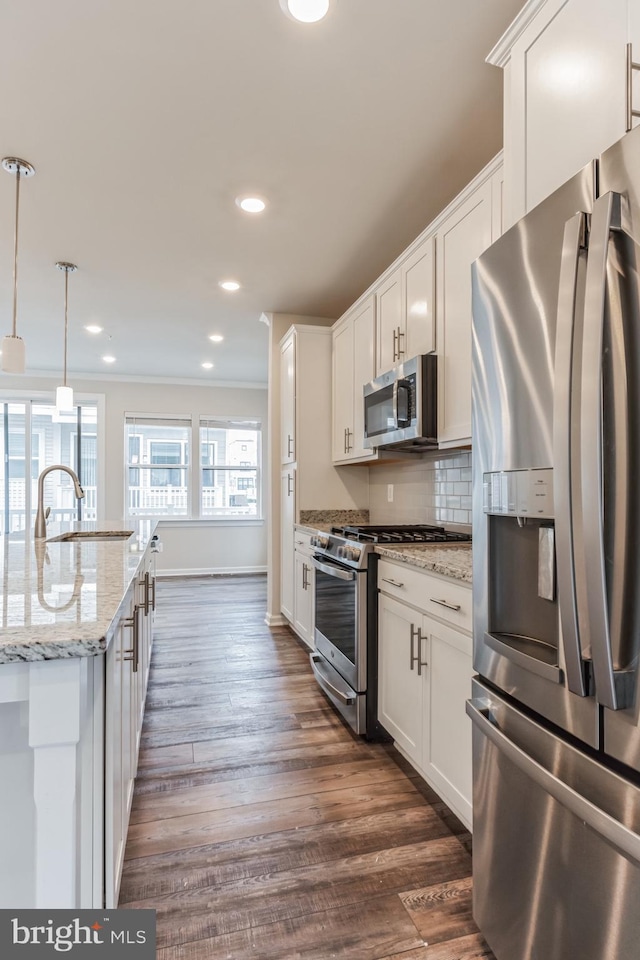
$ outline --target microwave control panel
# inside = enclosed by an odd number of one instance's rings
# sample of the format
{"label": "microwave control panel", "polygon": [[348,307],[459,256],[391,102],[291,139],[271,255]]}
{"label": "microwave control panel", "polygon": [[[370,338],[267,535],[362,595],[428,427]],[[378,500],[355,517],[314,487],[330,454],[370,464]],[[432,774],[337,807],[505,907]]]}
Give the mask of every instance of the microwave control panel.
{"label": "microwave control panel", "polygon": [[483,474],[483,508],[485,513],[495,515],[505,515],[519,517],[533,517],[541,519],[554,519],[553,488],[553,469],[533,469],[508,471],[491,472]]}

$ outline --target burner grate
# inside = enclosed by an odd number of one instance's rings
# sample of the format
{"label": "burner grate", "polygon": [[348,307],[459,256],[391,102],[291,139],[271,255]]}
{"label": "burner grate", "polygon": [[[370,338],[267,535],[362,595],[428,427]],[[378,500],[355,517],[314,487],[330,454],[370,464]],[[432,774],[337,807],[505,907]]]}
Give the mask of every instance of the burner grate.
{"label": "burner grate", "polygon": [[377,543],[428,543],[471,542],[471,534],[447,530],[443,527],[430,525],[372,525],[352,526],[348,525],[341,527],[334,527],[331,532],[342,537],[362,542]]}

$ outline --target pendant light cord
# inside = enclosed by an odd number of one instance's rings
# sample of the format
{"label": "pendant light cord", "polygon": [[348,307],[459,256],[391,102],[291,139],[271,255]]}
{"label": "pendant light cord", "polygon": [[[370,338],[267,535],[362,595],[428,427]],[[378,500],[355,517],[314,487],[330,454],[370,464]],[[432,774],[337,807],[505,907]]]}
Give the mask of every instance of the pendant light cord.
{"label": "pendant light cord", "polygon": [[67,387],[67,353],[68,331],[68,288],[69,270],[65,268],[65,294],[64,317],[64,353],[63,376],[63,385]]}
{"label": "pendant light cord", "polygon": [[13,294],[13,311],[12,336],[17,338],[17,291],[18,269],[18,239],[19,217],[19,201],[21,173],[19,164],[16,171],[16,193],[15,216],[14,253],[13,279],[14,283]]}

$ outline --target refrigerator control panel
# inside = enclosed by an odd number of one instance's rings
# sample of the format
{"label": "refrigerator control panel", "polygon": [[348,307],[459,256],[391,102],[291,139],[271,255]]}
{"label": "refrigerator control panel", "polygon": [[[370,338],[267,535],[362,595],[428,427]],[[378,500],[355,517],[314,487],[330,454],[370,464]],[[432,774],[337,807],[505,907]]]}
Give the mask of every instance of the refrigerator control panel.
{"label": "refrigerator control panel", "polygon": [[554,515],[553,494],[553,469],[536,469],[530,470],[501,471],[483,474],[483,511],[488,514],[553,519]]}

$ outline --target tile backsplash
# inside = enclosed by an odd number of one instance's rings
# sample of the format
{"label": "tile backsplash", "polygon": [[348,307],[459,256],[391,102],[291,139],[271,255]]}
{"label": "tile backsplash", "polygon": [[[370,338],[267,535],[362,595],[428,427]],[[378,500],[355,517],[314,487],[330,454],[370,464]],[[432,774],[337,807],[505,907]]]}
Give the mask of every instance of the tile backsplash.
{"label": "tile backsplash", "polygon": [[[471,450],[455,450],[448,453],[437,451],[423,456],[417,462],[404,461],[400,463],[369,467],[369,501],[371,522],[380,524],[387,523],[456,523],[471,524],[471,499],[472,495],[471,464]],[[394,484],[394,502],[388,502],[388,484]]]}

